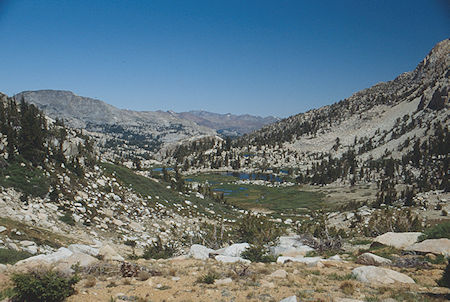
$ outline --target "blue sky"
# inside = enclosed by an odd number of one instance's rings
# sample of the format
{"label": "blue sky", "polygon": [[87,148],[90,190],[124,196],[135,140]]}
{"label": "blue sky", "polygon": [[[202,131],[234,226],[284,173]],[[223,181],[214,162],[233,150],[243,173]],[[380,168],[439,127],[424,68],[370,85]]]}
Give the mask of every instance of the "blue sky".
{"label": "blue sky", "polygon": [[344,99],[357,91],[394,78],[399,74],[413,69],[437,42],[449,37],[450,21],[450,1],[385,0],[321,1],[208,0],[204,1],[172,0],[154,1],[122,0],[0,0],[0,91],[11,95],[24,90],[51,89],[71,90],[79,95],[98,98],[118,107],[137,110],[165,110],[184,111],[201,109],[221,113],[272,115],[284,117]]}

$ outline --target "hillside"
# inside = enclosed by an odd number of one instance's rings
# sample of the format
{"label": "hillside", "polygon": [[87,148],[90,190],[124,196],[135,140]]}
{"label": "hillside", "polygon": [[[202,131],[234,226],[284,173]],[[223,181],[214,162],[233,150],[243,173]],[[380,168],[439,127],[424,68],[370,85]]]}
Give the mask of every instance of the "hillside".
{"label": "hillside", "polygon": [[448,132],[449,118],[448,107],[450,80],[450,40],[445,40],[435,46],[415,70],[402,74],[390,82],[382,83],[356,93],[349,98],[324,107],[293,116],[236,139],[232,142],[218,141],[205,147],[200,151],[196,151],[189,145],[182,146],[174,152],[175,161],[188,167],[193,171],[197,169],[211,169],[232,170],[247,169],[258,171],[286,169],[301,181],[316,183],[328,183],[338,180],[346,182],[373,182],[382,178],[378,170],[385,167],[386,161],[391,161],[398,171],[398,177],[405,179],[416,178],[420,175],[425,179],[431,172],[423,169],[432,170],[439,184],[432,184],[431,188],[446,187],[447,177],[445,172],[450,148]]}
{"label": "hillside", "polygon": [[143,160],[161,158],[161,152],[179,142],[217,135],[238,136],[258,129],[277,120],[272,117],[263,118],[255,116],[245,115],[218,114],[202,111],[196,111],[177,113],[170,111],[136,111],[119,109],[100,100],[76,95],[70,91],[48,90],[41,90],[37,91],[24,91],[14,96],[18,100],[22,100],[35,105],[53,119],[64,120],[67,125],[71,127],[86,130],[96,137],[103,154],[110,159],[122,158],[125,153],[128,160],[138,159]]}
{"label": "hillside", "polygon": [[263,117],[248,115],[220,114],[203,111],[191,111],[187,112],[183,112],[176,114],[184,119],[190,120],[200,125],[214,129],[219,133],[228,136],[239,136],[259,129],[266,125],[271,124],[279,120],[279,119],[271,116],[267,117]]}

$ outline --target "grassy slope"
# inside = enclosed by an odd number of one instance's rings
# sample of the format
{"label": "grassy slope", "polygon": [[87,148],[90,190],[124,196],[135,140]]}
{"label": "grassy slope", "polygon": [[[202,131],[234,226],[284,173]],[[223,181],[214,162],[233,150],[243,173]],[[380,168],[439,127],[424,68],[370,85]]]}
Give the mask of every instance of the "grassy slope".
{"label": "grassy slope", "polygon": [[324,194],[311,191],[301,190],[298,186],[286,187],[271,187],[255,185],[239,184],[232,184],[232,182],[238,180],[236,177],[218,174],[201,174],[187,177],[187,179],[203,183],[207,180],[213,189],[217,191],[226,192],[225,199],[229,204],[248,209],[255,208],[263,208],[271,210],[278,214],[289,214],[303,213],[309,210],[316,210],[325,207]]}
{"label": "grassy slope", "polygon": [[168,206],[171,207],[173,203],[177,203],[184,204],[184,200],[188,200],[199,207],[194,211],[187,211],[182,214],[189,215],[196,215],[197,210],[209,216],[211,214],[204,209],[209,208],[213,210],[218,214],[225,218],[234,218],[236,214],[231,211],[227,205],[216,202],[208,198],[203,199],[196,197],[191,193],[189,197],[180,194],[174,190],[166,188],[169,184],[162,181],[161,179],[159,183],[146,177],[136,174],[132,170],[125,167],[102,162],[102,166],[107,174],[113,175],[125,186],[133,188],[134,191],[144,196],[160,197],[159,202]]}

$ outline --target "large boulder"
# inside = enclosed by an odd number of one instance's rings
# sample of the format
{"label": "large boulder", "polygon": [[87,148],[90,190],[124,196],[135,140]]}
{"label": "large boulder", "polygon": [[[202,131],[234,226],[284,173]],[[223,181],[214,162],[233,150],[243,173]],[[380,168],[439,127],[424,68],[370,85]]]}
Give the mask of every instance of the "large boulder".
{"label": "large boulder", "polygon": [[413,279],[406,275],[395,271],[390,269],[373,266],[361,266],[353,269],[352,273],[356,278],[358,280],[365,283],[386,284],[391,284],[396,282],[403,283],[416,283]]}
{"label": "large boulder", "polygon": [[403,249],[417,242],[419,237],[423,234],[419,232],[405,232],[397,233],[393,232],[389,232],[375,238],[373,242],[388,246],[390,246],[394,247],[398,249]]}
{"label": "large boulder", "polygon": [[86,268],[98,262],[99,260],[87,254],[85,254],[76,252],[67,258],[63,259],[59,261],[58,262],[55,268],[55,270],[57,270],[61,272],[66,274],[70,274],[74,272],[72,266],[77,265],[81,268]]}
{"label": "large boulder", "polygon": [[450,256],[450,239],[444,238],[440,238],[442,239],[429,239],[425,240],[422,242],[416,243],[406,248],[407,251],[411,251],[419,253],[424,253],[422,254],[430,253],[447,256]]}
{"label": "large boulder", "polygon": [[366,265],[371,265],[375,266],[388,265],[392,264],[392,261],[390,260],[371,253],[366,253],[362,254],[357,258],[356,263]]}
{"label": "large boulder", "polygon": [[280,236],[278,242],[278,244],[270,249],[271,254],[277,256],[289,256],[291,257],[304,256],[310,251],[314,251],[314,249],[308,246],[303,244],[300,239],[300,236]]}
{"label": "large boulder", "polygon": [[86,254],[91,256],[96,257],[99,255],[99,249],[87,245],[79,244],[72,244],[68,246],[68,249],[75,253],[81,253]]}
{"label": "large boulder", "polygon": [[244,259],[240,257],[235,257],[222,255],[218,255],[214,258],[218,261],[224,263],[234,263],[239,262],[249,264],[252,262],[250,260]]}
{"label": "large boulder", "polygon": [[240,257],[243,252],[251,246],[247,243],[237,243],[236,244],[232,244],[232,245],[227,247],[222,250],[218,251],[219,254],[226,256],[236,257]]}
{"label": "large boulder", "polygon": [[195,259],[204,260],[209,259],[209,253],[216,254],[216,251],[212,249],[206,247],[202,245],[197,244],[193,244],[195,245],[192,245],[189,252],[189,256],[190,256]]}
{"label": "large boulder", "polygon": [[99,255],[103,260],[110,261],[124,261],[124,258],[117,253],[113,248],[108,245],[106,245],[100,248],[98,256]]}
{"label": "large boulder", "polygon": [[66,248],[62,247],[56,251],[52,253],[48,254],[42,254],[35,256],[27,258],[16,263],[16,265],[21,265],[26,263],[39,261],[40,262],[44,262],[48,264],[53,264],[61,260],[65,259],[69,257],[73,254],[73,252]]}
{"label": "large boulder", "polygon": [[300,256],[294,257],[285,256],[281,256],[277,258],[277,263],[282,264],[286,263],[287,262],[296,262],[305,264],[308,266],[313,267],[318,266],[318,264],[325,260],[324,259],[320,257],[304,257]]}

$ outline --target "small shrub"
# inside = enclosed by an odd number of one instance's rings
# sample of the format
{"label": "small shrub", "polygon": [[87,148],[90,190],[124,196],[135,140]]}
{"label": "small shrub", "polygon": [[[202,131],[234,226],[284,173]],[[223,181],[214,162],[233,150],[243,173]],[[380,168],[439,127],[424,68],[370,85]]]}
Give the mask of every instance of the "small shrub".
{"label": "small shrub", "polygon": [[257,244],[261,245],[276,241],[276,239],[285,231],[274,223],[263,216],[259,216],[248,214],[240,220],[237,226],[236,232],[237,236],[236,241],[241,242],[247,242],[251,244]]}
{"label": "small shrub", "polygon": [[215,280],[219,278],[218,274],[214,272],[210,272],[208,273],[203,275],[198,278],[196,282],[199,283],[208,284],[212,284],[216,281]]}
{"label": "small shrub", "polygon": [[355,245],[365,245],[373,243],[371,239],[360,238],[356,238],[358,239],[354,239],[350,241],[350,244]]}
{"label": "small shrub", "polygon": [[446,267],[443,274],[441,279],[438,281],[438,285],[442,287],[445,287],[450,288],[450,260]]}
{"label": "small shrub", "polygon": [[68,212],[65,212],[65,214],[59,218],[59,220],[69,225],[74,226],[75,224],[75,220],[73,218],[72,214]]}
{"label": "small shrub", "polygon": [[427,261],[433,264],[445,264],[446,260],[445,256],[441,255],[436,255],[433,257],[426,256],[425,259]]}
{"label": "small shrub", "polygon": [[149,272],[145,271],[140,271],[137,276],[137,279],[140,281],[145,281],[149,279],[151,275]]}
{"label": "small shrub", "polygon": [[247,259],[253,262],[258,262],[265,263],[274,262],[276,261],[276,257],[272,255],[269,254],[267,248],[257,245],[252,245],[244,251],[241,255],[242,258]]}
{"label": "small shrub", "polygon": [[356,279],[356,277],[354,275],[350,273],[345,275],[339,275],[335,273],[333,273],[327,276],[331,280],[335,280],[339,281],[350,280]]}
{"label": "small shrub", "polygon": [[169,244],[163,245],[162,241],[160,237],[158,237],[156,241],[151,244],[147,245],[144,250],[143,257],[143,258],[148,259],[165,259],[169,258],[173,256],[175,252],[175,248],[171,245]]}
{"label": "small shrub", "polygon": [[105,286],[108,288],[116,287],[118,285],[113,281],[110,282],[110,283]]}
{"label": "small shrub", "polygon": [[[14,296],[14,292],[13,288],[8,288],[1,291],[0,292],[0,300],[3,301],[4,301],[4,299],[8,298],[12,298]],[[8,301],[10,300],[5,300]]]}
{"label": "small shrub", "polygon": [[355,289],[353,283],[346,281],[340,285],[340,287],[341,291],[345,294],[348,295],[352,295],[354,293]]}
{"label": "small shrub", "polygon": [[96,278],[93,276],[89,276],[85,282],[84,285],[85,288],[90,288],[95,286],[96,284]]}
{"label": "small shrub", "polygon": [[19,261],[27,258],[32,256],[33,255],[29,253],[24,251],[17,251],[10,249],[6,249],[0,248],[0,263],[5,264],[13,264]]}
{"label": "small shrub", "polygon": [[435,225],[429,228],[424,231],[422,236],[420,236],[419,241],[422,241],[428,239],[433,239],[446,238],[450,239],[450,221],[448,220],[446,221]]}
{"label": "small shrub", "polygon": [[27,301],[36,301],[57,302],[62,301],[74,293],[74,285],[81,279],[76,275],[68,277],[62,275],[56,272],[50,271],[39,272],[21,273],[13,275],[11,279],[14,284],[14,301],[24,302]]}
{"label": "small shrub", "polygon": [[448,216],[448,212],[446,210],[442,210],[441,213],[442,216]]}

